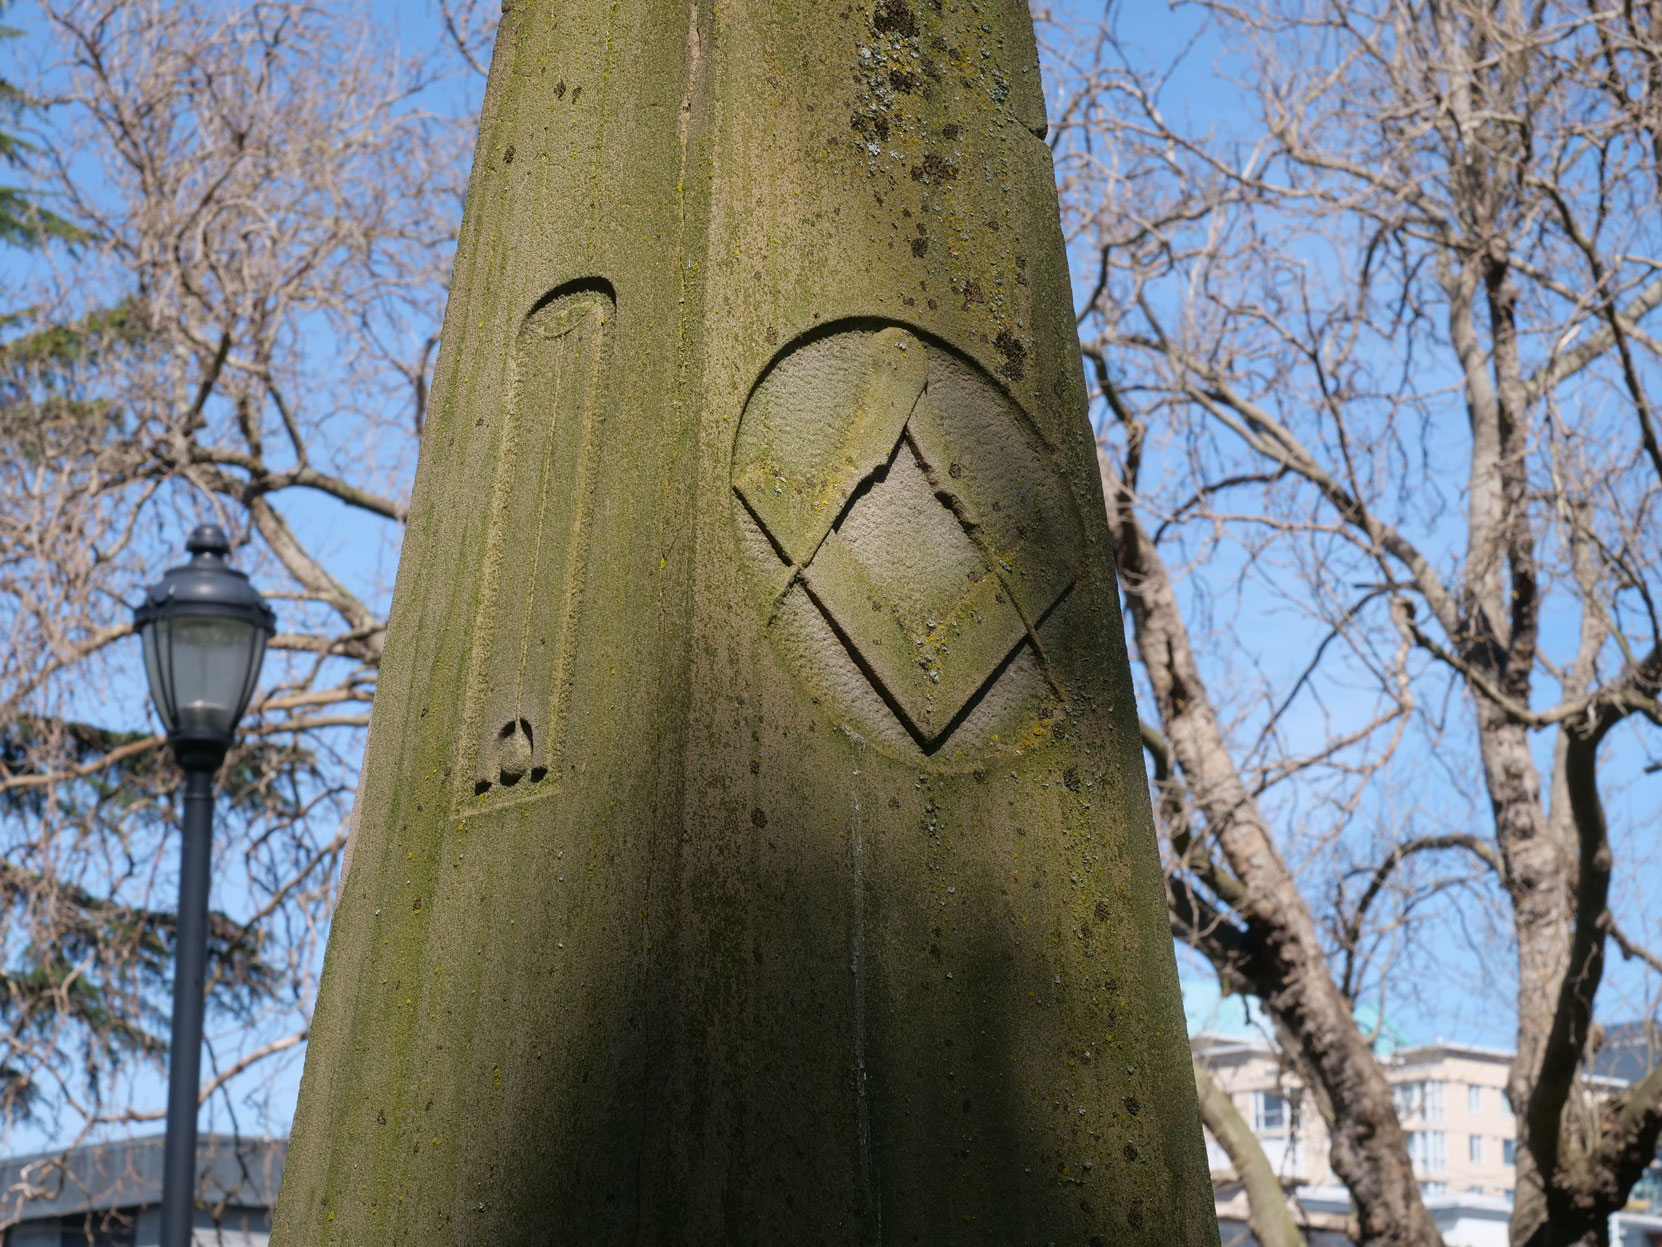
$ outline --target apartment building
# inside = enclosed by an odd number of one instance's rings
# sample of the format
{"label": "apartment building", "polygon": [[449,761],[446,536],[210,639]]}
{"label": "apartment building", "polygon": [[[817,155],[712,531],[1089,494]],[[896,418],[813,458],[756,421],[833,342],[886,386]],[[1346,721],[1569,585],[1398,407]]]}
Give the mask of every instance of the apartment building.
{"label": "apartment building", "polygon": [[[1471,1194],[1509,1200],[1513,1192],[1515,1122],[1504,1090],[1511,1053],[1472,1045],[1440,1043],[1398,1049],[1381,1060],[1409,1141],[1411,1159],[1426,1195]],[[1339,1182],[1329,1165],[1327,1127],[1302,1086],[1285,1071],[1272,1044],[1255,1036],[1199,1034],[1192,1037],[1192,1048],[1250,1124],[1286,1185],[1331,1186]],[[1230,1163],[1214,1142],[1209,1142],[1214,1172],[1228,1171]]]}
{"label": "apartment building", "polygon": [[[1503,1245],[1515,1188],[1515,1119],[1505,1088],[1513,1054],[1506,1050],[1440,1041],[1418,1046],[1405,1045],[1381,1025],[1376,1050],[1408,1139],[1410,1156],[1429,1209],[1451,1247]],[[1315,1238],[1338,1243],[1350,1210],[1348,1194],[1330,1167],[1328,1130],[1306,1089],[1285,1069],[1262,1018],[1248,1002],[1233,1001],[1222,1011],[1215,993],[1185,985],[1193,1051],[1253,1129]],[[1662,1247],[1662,1163],[1658,1163],[1635,1189],[1627,1210],[1612,1221],[1612,1242],[1623,1247]],[[1605,1054],[1593,1063],[1592,1082],[1614,1089],[1632,1081],[1631,1067],[1651,1068],[1650,1052],[1637,1054],[1634,1028],[1613,1028]],[[1229,1159],[1208,1133],[1207,1147],[1228,1247],[1231,1225],[1244,1226],[1247,1209]]]}

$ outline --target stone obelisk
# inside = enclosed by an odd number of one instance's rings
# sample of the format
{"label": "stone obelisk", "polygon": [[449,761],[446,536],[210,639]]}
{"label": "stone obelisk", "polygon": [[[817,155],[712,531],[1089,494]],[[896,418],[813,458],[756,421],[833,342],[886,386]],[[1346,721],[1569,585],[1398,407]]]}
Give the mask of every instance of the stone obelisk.
{"label": "stone obelisk", "polygon": [[284,1247],[787,1244],[1206,1245],[1217,1236],[1076,339],[1031,19],[1021,0],[519,0],[504,6],[370,738],[355,842],[330,943],[273,1242]]}

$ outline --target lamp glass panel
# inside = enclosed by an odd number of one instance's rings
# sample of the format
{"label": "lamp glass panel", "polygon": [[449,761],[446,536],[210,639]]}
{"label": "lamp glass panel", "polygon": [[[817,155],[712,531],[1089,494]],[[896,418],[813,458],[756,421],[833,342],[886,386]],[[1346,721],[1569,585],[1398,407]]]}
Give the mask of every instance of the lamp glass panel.
{"label": "lamp glass panel", "polygon": [[237,705],[233,723],[239,721],[246,710],[255,689],[263,663],[264,655],[268,641],[268,634],[264,628],[255,627],[246,676],[240,700]]}
{"label": "lamp glass panel", "polygon": [[171,676],[167,668],[170,655],[169,622],[165,619],[155,619],[143,628],[141,634],[145,667],[152,698],[165,730],[172,732],[176,726],[176,716],[173,709]]}
{"label": "lamp glass panel", "polygon": [[174,701],[178,717],[176,730],[183,734],[229,737],[240,713],[258,628],[247,620],[201,615],[177,615],[171,621],[171,661]]}

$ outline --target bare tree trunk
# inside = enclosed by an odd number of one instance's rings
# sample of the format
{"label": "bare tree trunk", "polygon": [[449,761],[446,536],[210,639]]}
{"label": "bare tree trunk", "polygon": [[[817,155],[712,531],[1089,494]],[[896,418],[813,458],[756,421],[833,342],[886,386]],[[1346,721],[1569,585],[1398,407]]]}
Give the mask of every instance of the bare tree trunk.
{"label": "bare tree trunk", "polygon": [[[1152,687],[1161,722],[1193,803],[1207,818],[1209,839],[1176,846],[1188,865],[1232,906],[1243,925],[1236,929],[1215,913],[1202,918],[1179,911],[1178,934],[1196,941],[1224,973],[1246,982],[1281,1027],[1299,1042],[1300,1054],[1322,1086],[1332,1107],[1331,1163],[1356,1200],[1361,1243],[1368,1247],[1440,1244],[1441,1238],[1424,1206],[1386,1080],[1333,979],[1311,913],[1276,847],[1267,825],[1234,766],[1195,664],[1169,573],[1136,516],[1125,480],[1105,455],[1100,457],[1122,583],[1140,659]],[[1222,862],[1211,860],[1211,843],[1222,853]]]}
{"label": "bare tree trunk", "polygon": [[[1259,995],[1334,1117],[1333,1168],[1352,1190],[1366,1237],[1425,1232],[1403,1132],[1351,1016],[1361,992],[1387,992],[1397,940],[1422,902],[1448,886],[1452,854],[1472,870],[1458,884],[1503,914],[1515,940],[1517,1057],[1508,1082],[1518,1128],[1513,1241],[1544,1246],[1596,1240],[1658,1141],[1658,1078],[1613,1095],[1583,1079],[1609,940],[1655,969],[1660,920],[1638,941],[1620,932],[1617,879],[1617,853],[1599,796],[1600,742],[1623,720],[1659,724],[1662,449],[1651,395],[1662,381],[1656,191],[1662,180],[1654,86],[1662,72],[1662,3],[1603,10],[1565,3],[1487,5],[1468,0],[1327,0],[1315,5],[1195,3],[1250,60],[1262,134],[1226,121],[1203,133],[1165,113],[1166,80],[1105,25],[1096,57],[1059,54],[1076,77],[1063,95],[1059,169],[1098,282],[1082,314],[1104,417],[1104,471],[1132,628],[1159,726],[1144,729],[1168,840],[1172,923],[1234,987]],[[1486,802],[1491,830],[1475,835],[1460,814],[1422,809],[1417,819],[1462,821],[1410,835],[1359,835],[1354,823],[1388,824],[1414,793],[1380,784],[1404,739],[1463,773]],[[1288,688],[1233,689],[1217,683],[1282,655],[1248,630],[1190,634],[1221,601],[1252,603],[1248,581],[1327,638]],[[1311,748],[1291,748],[1278,721],[1324,687],[1323,717],[1352,697],[1358,679],[1377,682],[1379,701]],[[1470,752],[1451,752],[1442,679],[1465,694]],[[1541,634],[1547,601],[1582,621],[1573,647]],[[1309,808],[1327,808],[1328,827],[1273,826],[1262,810]],[[1447,435],[1462,415],[1469,438],[1463,463],[1446,458]],[[1552,768],[1537,764],[1542,731],[1557,736]],[[1240,580],[1228,585],[1206,563],[1215,550]]]}
{"label": "bare tree trunk", "polygon": [[1246,1193],[1249,1208],[1248,1225],[1262,1247],[1305,1247],[1306,1239],[1291,1215],[1280,1179],[1258,1139],[1229,1096],[1210,1075],[1199,1060],[1193,1064],[1202,1120],[1230,1159]]}

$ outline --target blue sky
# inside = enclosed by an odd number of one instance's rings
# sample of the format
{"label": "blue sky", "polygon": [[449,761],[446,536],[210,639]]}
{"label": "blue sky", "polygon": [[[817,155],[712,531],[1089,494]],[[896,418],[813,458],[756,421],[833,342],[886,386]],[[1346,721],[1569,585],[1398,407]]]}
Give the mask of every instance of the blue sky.
{"label": "blue sky", "polygon": [[[1504,978],[1510,974],[1511,950],[1493,949],[1501,969],[1486,964],[1484,931],[1472,928],[1457,909],[1443,914],[1444,975],[1392,997],[1392,1020],[1411,1043],[1440,1037],[1497,1046],[1510,1046],[1513,1022],[1507,1007],[1495,1008],[1496,995],[1505,1004]],[[1203,127],[1251,125],[1251,116],[1228,77],[1234,66],[1216,38],[1198,31],[1190,10],[1176,11],[1164,4],[1137,3],[1118,6],[1120,35],[1154,63],[1167,64],[1182,55],[1164,90],[1166,111]],[[331,552],[333,567],[356,585],[377,585],[383,610],[396,563],[397,530],[391,525],[365,519],[318,495],[302,495],[284,504],[287,516],[304,538]],[[1313,637],[1291,626],[1271,597],[1252,593],[1239,603],[1237,627],[1280,639],[1264,651],[1271,668],[1297,669],[1309,653]],[[431,47],[442,37],[434,4],[375,0],[372,6],[382,32],[398,47],[411,52]],[[1624,748],[1609,791],[1613,818],[1642,827],[1654,803],[1655,782],[1636,779],[1638,753],[1628,746]],[[262,1091],[270,1095],[273,1125],[287,1119],[298,1084],[299,1061],[293,1060],[264,1069]],[[460,76],[433,89],[426,103],[444,110],[471,108],[483,89],[481,80]],[[135,645],[129,648],[135,677],[128,686],[136,721],[143,708]],[[228,1107],[217,1099],[203,1119],[204,1128],[226,1127]],[[1083,21],[1095,16],[1095,6],[1077,3],[1060,8],[1068,19]],[[48,1129],[15,1137],[13,1146],[26,1147],[51,1141]],[[160,1078],[143,1077],[139,1094],[160,1103]],[[28,261],[7,254],[0,258],[10,275],[26,275]],[[1422,784],[1434,789],[1445,781],[1422,759]],[[1204,980],[1206,968],[1185,957],[1184,974]],[[1468,800],[1449,787],[1448,805],[1456,810]],[[11,18],[28,29],[28,11],[20,7]],[[1606,993],[1607,1008],[1621,1009],[1621,995]],[[237,897],[218,896],[215,903],[236,909]],[[342,740],[343,751],[351,751],[355,737]]]}
{"label": "blue sky", "polygon": [[[1163,3],[1114,4],[1116,28],[1131,54],[1145,56],[1149,63],[1170,69],[1161,103],[1171,115],[1185,118],[1198,128],[1250,127],[1252,115],[1243,108],[1243,96],[1231,79],[1244,69],[1189,9],[1180,10]],[[1463,963],[1446,979],[1413,999],[1401,998],[1393,1003],[1393,1020],[1414,1043],[1446,1034],[1470,1042],[1506,1047],[1512,1040],[1511,1016],[1477,1000],[1463,981],[1491,977],[1472,948],[1476,936],[1464,940],[1464,954],[1451,957]],[[419,47],[442,34],[430,7],[390,5],[389,18],[407,46]],[[1206,963],[1180,947],[1179,956],[1185,979],[1204,1001],[1216,992]],[[1098,19],[1102,8],[1090,3],[1066,3],[1054,10],[1068,28],[1085,28]],[[1272,602],[1261,600],[1248,603],[1247,618],[1256,618],[1268,635],[1287,632]],[[1282,653],[1289,665],[1303,665],[1311,643],[1303,636],[1288,634]],[[456,90],[471,103],[483,86],[477,79],[457,81]],[[1090,274],[1076,274],[1077,299],[1088,297]],[[328,524],[328,516],[319,514],[319,524]]]}
{"label": "blue sky", "polygon": [[[1504,927],[1492,930],[1458,893],[1438,906],[1427,932],[1434,959],[1396,983],[1388,1004],[1392,1019],[1413,1043],[1439,1036],[1505,1048],[1513,1042],[1512,955]],[[1211,553],[1203,572],[1181,588],[1198,647],[1210,640],[1200,626],[1203,605],[1227,622],[1234,641],[1225,652],[1199,653],[1215,699],[1229,700],[1237,684],[1287,687],[1322,635],[1296,612],[1283,608],[1261,568],[1250,568],[1240,549],[1226,542]],[[1199,26],[1193,6],[1176,10],[1164,4],[1115,5],[1117,30],[1133,60],[1168,72],[1159,101],[1165,115],[1192,131],[1252,136],[1257,118],[1253,99],[1235,85],[1248,71],[1240,49]],[[1470,710],[1456,694],[1451,704],[1449,737],[1439,743],[1424,741],[1404,755],[1387,779],[1410,813],[1439,830],[1470,830],[1487,837],[1492,829],[1470,737]],[[1653,876],[1658,778],[1641,773],[1647,755],[1638,727],[1618,733],[1605,747],[1601,784],[1625,874],[1619,871],[1617,904],[1625,922],[1644,913],[1645,884]],[[1427,473],[1415,493],[1440,492],[1458,517],[1468,445],[1463,409],[1455,396],[1421,432]],[[1612,956],[1598,1009],[1606,1022],[1622,1019],[1644,1005],[1651,983],[1633,967]],[[1456,555],[1466,536],[1460,523],[1427,518],[1428,508],[1404,498],[1409,534],[1438,564]],[[1574,636],[1575,620],[1561,610],[1543,620],[1543,642],[1548,652],[1562,657]],[[1289,731],[1321,740],[1328,729],[1316,703],[1296,702]],[[1075,4],[1061,8],[1065,19],[1087,22],[1101,15],[1100,5]],[[1076,298],[1086,296],[1095,265],[1076,256]],[[1544,775],[1550,765],[1553,734],[1536,733],[1533,745]],[[1557,686],[1544,675],[1535,684],[1538,705],[1556,700]],[[1421,386],[1434,385],[1436,359],[1419,361]],[[1311,268],[1336,272],[1330,256],[1309,255]],[[1343,678],[1327,681],[1328,697],[1343,702]],[[1565,402],[1600,401],[1589,382],[1588,393],[1566,395]],[[1185,972],[1204,977],[1205,966],[1185,957]],[[1294,814],[1285,804],[1270,804],[1268,814]],[[1649,861],[1649,874],[1630,868],[1635,859]],[[1428,681],[1420,692],[1428,700],[1436,682]],[[1263,717],[1247,716],[1249,729]]]}

